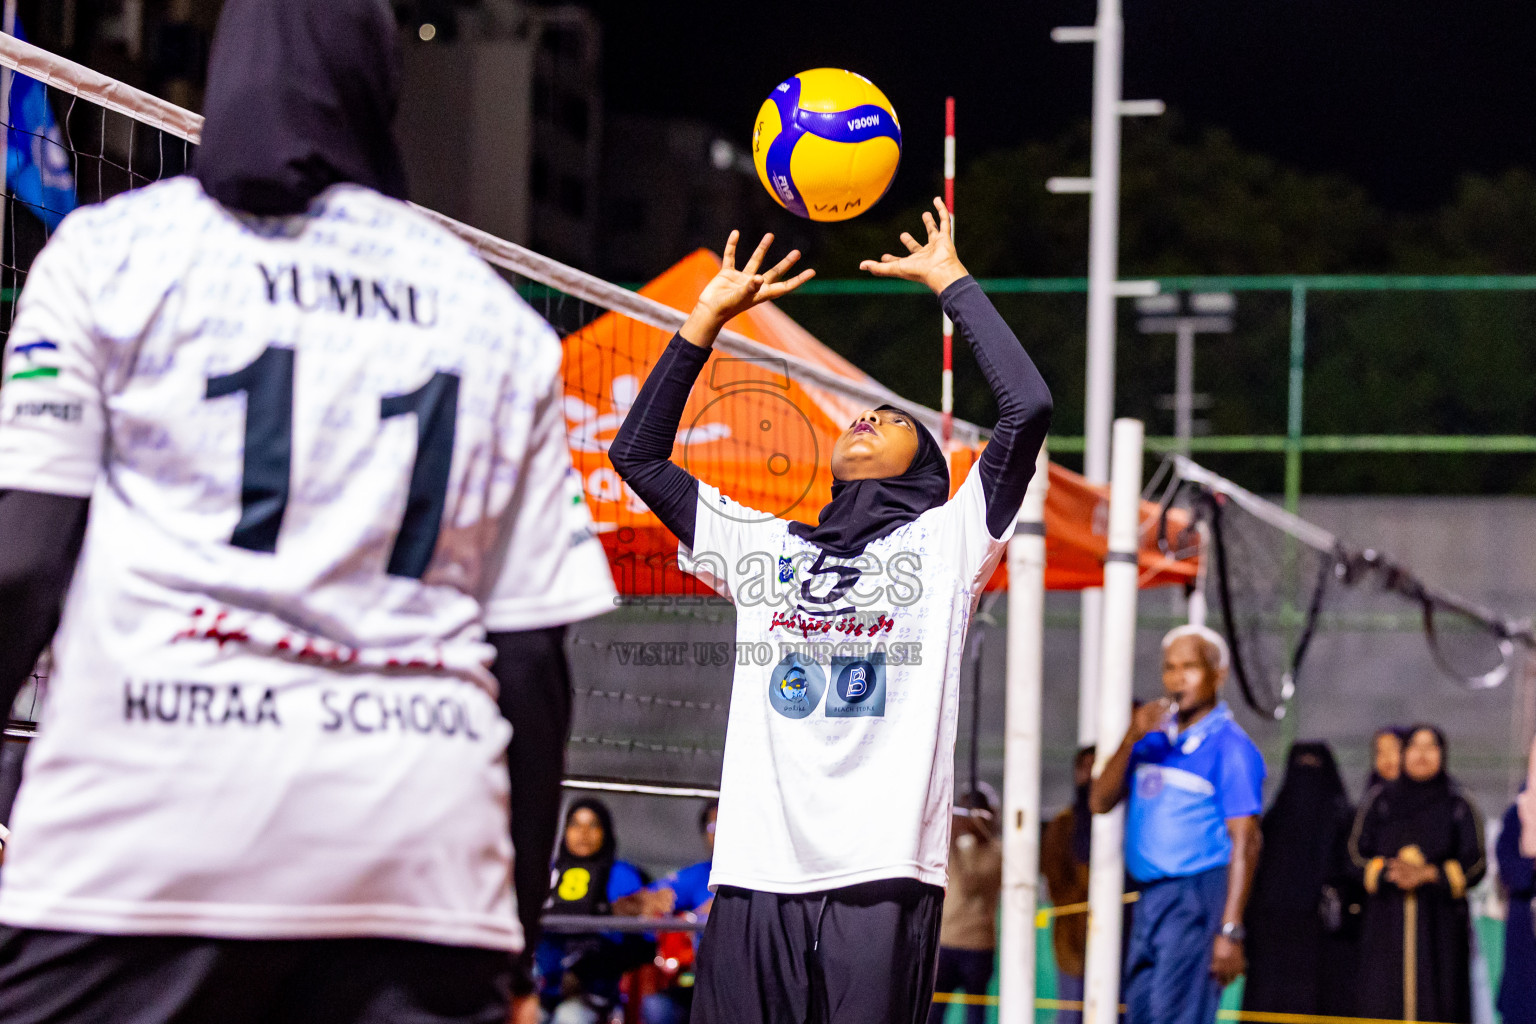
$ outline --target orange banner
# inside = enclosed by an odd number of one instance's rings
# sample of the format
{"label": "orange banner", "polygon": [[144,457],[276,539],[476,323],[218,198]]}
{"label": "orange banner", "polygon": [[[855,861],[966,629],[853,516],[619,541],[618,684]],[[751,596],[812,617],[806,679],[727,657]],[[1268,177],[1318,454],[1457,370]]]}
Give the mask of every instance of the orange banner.
{"label": "orange banner", "polygon": [[[786,364],[776,359],[739,359],[716,351],[705,366],[684,413],[673,460],[743,504],[780,517],[812,522],[830,497],[829,458],[832,444],[864,403],[792,377]],[[629,595],[709,593],[676,567],[677,542],[619,477],[606,456],[609,443],[671,335],[618,314],[605,313],[565,339],[565,411],[573,461],[604,542],[621,593]],[[1101,584],[1105,545],[1106,491],[1053,464],[1046,510],[1047,588],[1067,591]],[[780,352],[861,384],[873,383],[868,376],[814,338],[779,309],[766,304],[732,320],[731,329]],[[640,293],[677,309],[688,310],[720,265],[712,253],[700,249],[642,288]],[[1165,558],[1158,550],[1155,533],[1157,508],[1148,504],[1141,561],[1144,587],[1192,581],[1196,563]],[[950,454],[952,486],[958,488],[980,452],[961,448]],[[1006,570],[1000,567],[988,589],[1006,587]],[[1170,535],[1187,525],[1182,515],[1170,518]]]}

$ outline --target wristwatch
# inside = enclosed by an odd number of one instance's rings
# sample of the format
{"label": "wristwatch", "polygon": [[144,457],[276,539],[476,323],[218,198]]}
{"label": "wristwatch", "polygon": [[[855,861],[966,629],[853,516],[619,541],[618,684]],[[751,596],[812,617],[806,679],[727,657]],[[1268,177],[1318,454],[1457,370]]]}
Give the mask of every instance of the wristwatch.
{"label": "wristwatch", "polygon": [[1246,938],[1246,930],[1241,923],[1232,922],[1228,922],[1223,924],[1219,934],[1223,937],[1240,944],[1244,943]]}

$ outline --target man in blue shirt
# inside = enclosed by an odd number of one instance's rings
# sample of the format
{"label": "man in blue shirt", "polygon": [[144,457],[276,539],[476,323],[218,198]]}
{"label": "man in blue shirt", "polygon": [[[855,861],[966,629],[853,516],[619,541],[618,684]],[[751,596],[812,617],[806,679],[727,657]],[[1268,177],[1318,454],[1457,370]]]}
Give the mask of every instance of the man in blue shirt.
{"label": "man in blue shirt", "polygon": [[1218,696],[1231,660],[1224,638],[1204,626],[1180,626],[1163,638],[1163,684],[1168,697],[1138,707],[1124,740],[1094,781],[1089,804],[1094,813],[1107,813],[1129,796],[1126,825],[1126,868],[1143,890],[1134,912],[1126,958],[1124,996],[1129,1024],[1211,1024],[1215,1019],[1221,989],[1245,971],[1243,916],[1259,854],[1264,762],[1259,751]]}

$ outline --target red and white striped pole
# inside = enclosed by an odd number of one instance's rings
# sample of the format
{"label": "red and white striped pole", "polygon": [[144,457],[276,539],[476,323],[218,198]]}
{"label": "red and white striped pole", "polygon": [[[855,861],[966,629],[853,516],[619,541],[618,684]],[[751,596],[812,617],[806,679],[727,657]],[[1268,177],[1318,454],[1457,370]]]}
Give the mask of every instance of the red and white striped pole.
{"label": "red and white striped pole", "polygon": [[[943,317],[943,357],[941,403],[942,421],[942,439],[946,449],[952,437],[953,409],[953,325],[946,313]],[[944,184],[944,201],[949,212],[953,232],[955,207],[954,194],[955,164],[955,102],[953,97],[947,97],[945,103]]]}

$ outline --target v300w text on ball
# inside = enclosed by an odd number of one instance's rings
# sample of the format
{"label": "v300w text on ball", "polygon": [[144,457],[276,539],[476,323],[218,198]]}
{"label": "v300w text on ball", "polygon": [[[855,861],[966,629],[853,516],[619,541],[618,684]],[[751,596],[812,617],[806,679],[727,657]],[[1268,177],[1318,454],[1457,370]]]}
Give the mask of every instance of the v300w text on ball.
{"label": "v300w text on ball", "polygon": [[804,72],[780,84],[758,112],[753,134],[753,159],[761,181],[781,206],[797,215],[817,221],[844,221],[865,212],[883,196],[894,178],[900,158],[901,133],[898,119],[887,97],[868,80],[849,71],[823,68]]}

